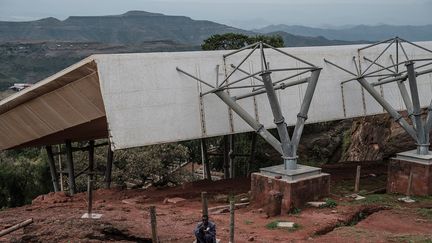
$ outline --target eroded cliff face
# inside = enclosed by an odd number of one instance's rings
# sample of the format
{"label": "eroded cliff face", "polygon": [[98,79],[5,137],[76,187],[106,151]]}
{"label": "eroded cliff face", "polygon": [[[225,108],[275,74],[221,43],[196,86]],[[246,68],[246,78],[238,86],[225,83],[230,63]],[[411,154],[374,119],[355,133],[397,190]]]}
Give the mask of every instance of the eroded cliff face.
{"label": "eroded cliff face", "polygon": [[[320,163],[333,163],[345,161],[369,161],[384,160],[396,155],[396,153],[414,149],[416,148],[416,142],[387,114],[378,115],[328,123],[324,123],[319,125],[309,125],[302,139],[299,149],[300,161],[305,162],[313,161]],[[424,120],[427,114],[425,110],[423,116]],[[316,127],[321,127],[317,131]],[[430,135],[432,138],[432,131]]]}

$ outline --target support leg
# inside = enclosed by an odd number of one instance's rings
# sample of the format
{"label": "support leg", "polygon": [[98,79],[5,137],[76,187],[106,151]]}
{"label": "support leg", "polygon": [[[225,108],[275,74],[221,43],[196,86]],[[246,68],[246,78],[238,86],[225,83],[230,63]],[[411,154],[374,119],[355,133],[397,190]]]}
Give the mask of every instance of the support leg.
{"label": "support leg", "polygon": [[234,161],[235,157],[234,152],[235,141],[234,134],[230,134],[232,135],[228,135],[229,141],[229,169],[230,178],[234,178],[235,176],[235,166]]}
{"label": "support leg", "polygon": [[72,148],[72,144],[70,140],[67,140],[66,143],[67,164],[68,173],[69,185],[70,194],[73,195],[75,194],[76,190],[75,177],[74,170],[73,153]]}
{"label": "support leg", "polygon": [[252,135],[251,143],[250,156],[248,161],[246,174],[248,178],[250,175],[250,168],[252,163],[254,162],[255,158],[256,149],[257,135],[258,134],[254,133]]}
{"label": "support leg", "polygon": [[406,64],[409,83],[411,93],[413,108],[413,112],[417,136],[417,153],[423,155],[427,155],[429,150],[429,144],[426,144],[426,137],[425,128],[421,119],[421,110],[419,97],[417,84],[413,61]]}
{"label": "support leg", "polygon": [[45,147],[47,152],[49,166],[50,168],[51,177],[53,185],[54,192],[58,192],[59,190],[59,186],[57,178],[57,172],[54,159],[52,148],[50,145]]}
{"label": "support leg", "polygon": [[205,139],[201,139],[201,140],[202,158],[204,174],[205,175],[205,179],[211,180],[211,172],[210,168],[208,155],[207,146]]}
{"label": "support leg", "polygon": [[223,157],[224,165],[223,163],[224,175],[224,179],[228,179],[229,177],[229,140],[228,135],[225,135],[223,138],[223,147],[224,145],[223,153]]}
{"label": "support leg", "polygon": [[107,160],[106,164],[105,177],[105,188],[110,188],[111,184],[112,167],[113,159],[113,152],[110,145],[108,145]]}
{"label": "support leg", "polygon": [[94,169],[94,141],[89,141],[89,160],[88,179],[88,186],[87,190],[88,196],[88,214],[89,218],[92,218],[92,213],[93,193],[93,189]]}

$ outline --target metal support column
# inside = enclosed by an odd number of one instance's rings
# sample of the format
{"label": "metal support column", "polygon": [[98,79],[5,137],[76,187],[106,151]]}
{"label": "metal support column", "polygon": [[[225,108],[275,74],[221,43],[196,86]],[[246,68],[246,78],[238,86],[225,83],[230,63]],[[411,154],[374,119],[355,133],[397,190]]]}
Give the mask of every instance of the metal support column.
{"label": "metal support column", "polygon": [[111,186],[111,178],[112,172],[113,156],[113,152],[110,145],[108,145],[107,158],[106,164],[105,177],[105,188],[110,188]]}
{"label": "metal support column", "polygon": [[88,197],[88,217],[91,218],[92,218],[92,212],[93,194],[93,190],[94,170],[94,143],[96,143],[92,140],[93,141],[89,141],[89,158],[88,177],[88,185],[87,189]]}
{"label": "metal support column", "polygon": [[282,151],[283,152],[282,157],[284,161],[285,169],[292,170],[297,169],[297,159],[294,155],[289,136],[287,126],[284,119],[279,103],[278,99],[274,90],[273,84],[271,79],[270,72],[265,72],[261,74],[266,91],[272,111],[274,118],[274,123],[276,124],[281,143]]}
{"label": "metal support column", "polygon": [[53,185],[54,192],[58,192],[59,190],[59,186],[57,178],[57,172],[55,164],[54,157],[52,149],[52,145],[51,147],[50,145],[45,147],[46,149],[47,154],[48,158],[48,162],[50,169],[51,178]]}
{"label": "metal support column", "polygon": [[416,126],[417,138],[417,153],[421,155],[427,155],[429,152],[429,144],[426,143],[426,137],[425,128],[421,119],[421,110],[419,97],[416,78],[416,74],[414,68],[414,63],[409,61],[406,65],[408,77],[409,84],[411,93],[413,108],[413,113]]}
{"label": "metal support column", "polygon": [[72,148],[72,144],[70,140],[66,140],[66,148],[68,173],[69,185],[70,194],[73,195],[75,194],[76,190],[75,177],[74,170],[73,153]]}

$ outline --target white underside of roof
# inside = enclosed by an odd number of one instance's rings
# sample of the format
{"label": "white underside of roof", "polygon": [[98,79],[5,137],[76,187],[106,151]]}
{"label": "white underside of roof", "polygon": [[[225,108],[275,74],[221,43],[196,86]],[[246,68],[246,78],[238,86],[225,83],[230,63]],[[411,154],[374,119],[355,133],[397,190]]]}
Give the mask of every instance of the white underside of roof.
{"label": "white underside of roof", "polygon": [[[119,149],[229,134],[253,131],[250,127],[234,113],[231,121],[228,107],[214,94],[204,96],[201,103],[199,93],[209,91],[208,87],[202,86],[196,81],[176,71],[176,66],[212,84],[216,84],[216,65],[220,67],[219,81],[224,79],[223,51],[210,52],[151,53],[135,54],[93,55],[98,67],[100,82],[113,149]],[[359,45],[335,46],[292,48],[284,48],[285,51],[323,68],[309,113],[308,123],[313,123],[383,113],[383,109],[367,92],[363,93],[360,85],[355,81],[344,84],[344,99],[342,99],[340,81],[353,77],[323,62],[323,57],[351,70],[355,70],[351,57],[356,56]],[[306,86],[302,85],[277,91],[287,124],[294,126]],[[273,118],[266,95],[262,94],[255,98],[248,98],[238,102],[267,128],[274,128]],[[382,85],[382,94],[396,110],[405,109],[396,84]],[[427,106],[432,96],[432,83],[431,74],[418,77],[420,98],[422,106]],[[297,67],[304,66],[298,61],[284,57],[275,52],[267,51],[269,65],[273,68],[292,66]],[[252,60],[245,63],[242,68],[251,73],[260,69],[259,57],[255,55]],[[406,46],[405,48],[410,58],[430,58],[431,55]],[[229,73],[231,63],[237,65],[241,60],[241,55],[246,56],[247,52],[228,59],[227,68]],[[272,73],[273,81],[283,77],[280,73]],[[383,47],[368,51],[377,56]],[[427,48],[432,49],[432,42],[419,43]],[[245,92],[240,90],[231,90],[231,96]],[[235,80],[243,75],[235,75],[229,80]],[[368,64],[364,61],[362,65],[364,69]],[[380,64],[391,65],[389,57],[387,63]]]}

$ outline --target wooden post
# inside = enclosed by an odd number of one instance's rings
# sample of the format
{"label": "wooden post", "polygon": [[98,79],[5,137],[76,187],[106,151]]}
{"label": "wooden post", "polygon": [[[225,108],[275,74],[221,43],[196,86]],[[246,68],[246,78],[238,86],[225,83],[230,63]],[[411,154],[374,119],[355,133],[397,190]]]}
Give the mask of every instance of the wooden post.
{"label": "wooden post", "polygon": [[252,138],[251,145],[250,156],[248,161],[247,166],[246,176],[249,177],[250,175],[250,167],[253,162],[255,159],[256,148],[257,138],[257,133],[252,133]]}
{"label": "wooden post", "polygon": [[234,138],[234,134],[230,134],[232,135],[229,135],[229,158],[230,174],[230,178],[234,178],[235,176],[235,172],[234,157],[235,159],[234,150],[234,145],[235,141]]}
{"label": "wooden post", "polygon": [[411,196],[411,189],[412,185],[413,173],[412,168],[411,166],[410,171],[408,182],[406,196],[409,197]]}
{"label": "wooden post", "polygon": [[211,172],[209,163],[209,159],[208,155],[207,146],[205,139],[201,139],[201,140],[202,158],[204,174],[204,178],[209,180],[213,179],[211,177]]}
{"label": "wooden post", "polygon": [[360,178],[361,166],[359,165],[358,164],[356,172],[355,185],[354,191],[355,193],[359,192],[359,186]]}
{"label": "wooden post", "polygon": [[66,147],[68,174],[69,182],[69,186],[70,194],[73,195],[75,194],[76,190],[75,177],[74,170],[73,153],[72,148],[72,144],[70,140],[66,140]]}
{"label": "wooden post", "polygon": [[51,178],[53,185],[54,192],[58,192],[59,191],[59,187],[57,177],[57,173],[54,158],[52,148],[50,145],[45,147],[46,149],[48,160],[48,162],[50,169]]}
{"label": "wooden post", "polygon": [[92,140],[93,141],[89,141],[89,157],[88,182],[88,186],[87,190],[88,194],[88,215],[91,220],[92,216],[92,209],[93,195],[93,191],[94,163],[94,141]]}
{"label": "wooden post", "polygon": [[224,179],[228,179],[229,177],[229,157],[229,140],[228,135],[224,135],[226,136],[223,136],[223,147],[224,145],[223,153],[223,157],[224,165],[223,163],[224,175]]}
{"label": "wooden post", "polygon": [[59,174],[60,180],[60,190],[63,191],[64,191],[63,178],[62,159],[61,150],[61,146],[59,143],[58,148],[58,159],[60,175]]}
{"label": "wooden post", "polygon": [[234,200],[230,200],[230,227],[229,232],[230,236],[229,237],[229,241],[230,243],[234,243],[235,227],[235,213],[234,215],[235,207],[235,202]]}
{"label": "wooden post", "polygon": [[0,232],[0,237],[1,237],[12,232],[28,225],[32,223],[33,223],[33,219],[29,219],[27,220],[26,220],[20,223],[8,228],[1,231]]}
{"label": "wooden post", "polygon": [[113,159],[113,152],[109,143],[108,145],[107,160],[105,174],[105,188],[110,188],[111,184],[112,167]]}
{"label": "wooden post", "polygon": [[152,242],[154,243],[158,243],[157,230],[156,210],[155,206],[150,206],[150,217],[151,221],[152,237]]}
{"label": "wooden post", "polygon": [[207,196],[207,192],[203,192],[201,193],[202,205],[202,215],[207,215],[208,217],[208,207]]}

